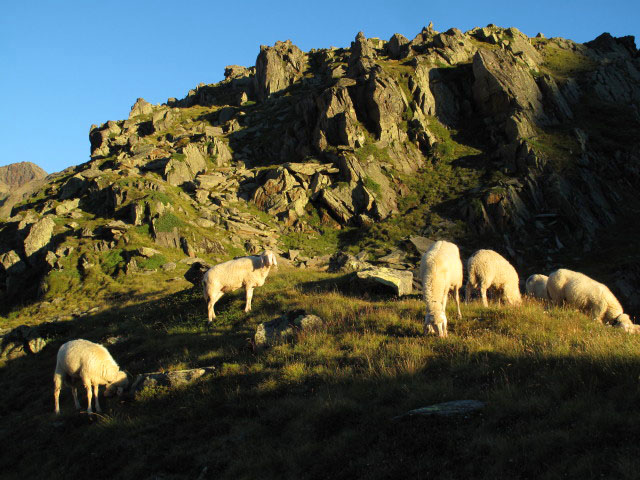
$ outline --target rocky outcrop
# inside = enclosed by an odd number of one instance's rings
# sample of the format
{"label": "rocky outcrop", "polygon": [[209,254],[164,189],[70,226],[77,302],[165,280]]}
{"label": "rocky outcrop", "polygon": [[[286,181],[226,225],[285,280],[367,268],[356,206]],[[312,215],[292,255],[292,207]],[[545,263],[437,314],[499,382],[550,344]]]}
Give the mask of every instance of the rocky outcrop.
{"label": "rocky outcrop", "polygon": [[355,148],[363,146],[365,142],[364,132],[358,120],[354,106],[348,89],[356,85],[356,81],[344,78],[340,80],[317,97],[316,104],[319,113],[314,133],[314,145],[319,150],[323,150],[329,145],[344,145]]}
{"label": "rocky outcrop", "polygon": [[287,88],[303,76],[307,60],[306,55],[296,46],[292,44],[290,40],[284,42],[278,41],[273,47],[261,46],[259,54],[256,61],[256,72],[255,77],[257,98],[262,101],[274,92],[278,92]]}
{"label": "rocky outcrop", "polygon": [[474,57],[473,64],[473,72],[475,80],[473,87],[474,99],[479,110],[485,115],[490,117],[499,124],[509,120],[505,127],[505,131],[510,141],[520,138],[529,138],[536,134],[533,125],[547,122],[543,109],[542,96],[537,84],[528,71],[517,63],[514,57],[501,51],[479,50]]}
{"label": "rocky outcrop", "polygon": [[129,115],[130,119],[140,115],[147,115],[153,113],[153,106],[148,102],[142,98],[138,98],[134,104],[131,108]]}

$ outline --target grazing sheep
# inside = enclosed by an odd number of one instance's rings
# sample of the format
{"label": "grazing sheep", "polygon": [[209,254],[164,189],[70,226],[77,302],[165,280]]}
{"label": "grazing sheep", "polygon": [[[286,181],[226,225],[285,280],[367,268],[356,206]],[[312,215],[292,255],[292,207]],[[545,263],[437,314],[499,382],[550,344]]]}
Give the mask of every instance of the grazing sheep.
{"label": "grazing sheep", "polygon": [[640,325],[634,324],[628,316],[629,315],[623,315],[617,318],[619,319],[613,324],[614,327],[623,329],[626,333],[635,334],[640,334]]}
{"label": "grazing sheep", "polygon": [[581,273],[565,269],[558,269],[550,274],[547,284],[547,289],[551,300],[560,304],[564,302],[575,307],[591,316],[596,321],[603,323],[615,323],[625,325],[632,325],[629,316],[623,313],[623,308],[611,291],[603,284]]}
{"label": "grazing sheep", "polygon": [[468,278],[465,295],[467,301],[469,301],[472,288],[480,290],[483,305],[487,308],[488,304],[486,294],[488,288],[493,287],[501,292],[500,299],[511,305],[519,305],[521,302],[521,295],[519,289],[519,280],[518,275],[515,269],[506,259],[496,252],[491,250],[477,250],[468,260],[467,264],[468,274]]}
{"label": "grazing sheep", "polygon": [[570,279],[583,278],[590,279],[587,276],[579,272],[572,271],[567,269],[558,269],[550,274],[547,281],[547,295],[551,301],[558,304],[562,304],[565,300],[564,288]]}
{"label": "grazing sheep", "polygon": [[447,337],[447,321],[445,313],[447,300],[450,289],[454,289],[457,306],[458,317],[461,318],[459,295],[459,290],[462,286],[463,280],[463,266],[461,261],[458,247],[452,243],[444,241],[437,241],[423,255],[421,259],[420,272],[423,288],[423,298],[426,304],[426,311],[424,325],[424,333],[436,333],[441,337]]}
{"label": "grazing sheep", "polygon": [[263,285],[272,266],[278,267],[275,254],[271,251],[265,250],[261,255],[242,257],[216,265],[208,270],[203,277],[202,283],[208,310],[208,322],[212,322],[215,317],[214,304],[226,293],[231,292],[244,286],[246,290],[246,299],[245,312],[251,311],[251,301],[254,288]]}
{"label": "grazing sheep", "polygon": [[57,362],[54,377],[54,393],[55,413],[59,415],[59,398],[61,387],[63,382],[72,388],[76,409],[80,409],[77,393],[78,386],[83,385],[87,392],[88,406],[87,412],[92,414],[92,390],[95,397],[96,411],[101,413],[101,408],[99,403],[98,390],[100,385],[106,385],[105,396],[110,396],[115,389],[120,396],[128,384],[128,379],[126,373],[120,369],[109,353],[107,349],[100,345],[83,339],[78,339],[67,342],[60,347],[57,357]]}
{"label": "grazing sheep", "polygon": [[544,275],[538,274],[533,274],[526,279],[525,285],[527,294],[532,297],[544,300],[550,300],[547,292],[547,283],[548,277]]}

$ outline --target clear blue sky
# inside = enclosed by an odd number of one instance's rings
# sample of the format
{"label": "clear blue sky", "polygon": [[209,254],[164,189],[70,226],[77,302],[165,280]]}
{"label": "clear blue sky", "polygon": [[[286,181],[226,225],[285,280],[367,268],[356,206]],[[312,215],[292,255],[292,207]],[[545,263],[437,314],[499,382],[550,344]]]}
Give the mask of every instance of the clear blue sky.
{"label": "clear blue sky", "polygon": [[589,41],[606,30],[615,36],[640,34],[640,0],[550,1],[542,0],[529,2],[460,0],[445,2],[370,0],[366,2],[335,1],[313,2],[287,1],[189,1],[139,0],[100,2],[84,0],[5,0],[0,9],[0,166],[21,161],[32,161],[51,173],[89,160],[89,125],[127,118],[131,106],[139,96],[153,103],[163,103],[170,97],[182,98],[199,83],[213,83],[222,79],[224,67],[230,64],[253,66],[261,44],[272,45],[278,40],[290,39],[303,50],[333,46],[347,47],[361,29],[366,36],[387,39],[397,31],[411,39],[431,20],[440,32],[454,26],[464,31],[491,23],[504,27],[515,26],[531,37],[542,31],[547,37],[560,36],[580,42]]}

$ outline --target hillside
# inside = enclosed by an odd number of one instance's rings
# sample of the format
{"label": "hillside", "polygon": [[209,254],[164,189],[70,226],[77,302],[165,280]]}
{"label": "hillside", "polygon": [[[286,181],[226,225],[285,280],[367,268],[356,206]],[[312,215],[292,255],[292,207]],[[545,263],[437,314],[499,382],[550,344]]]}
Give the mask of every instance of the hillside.
{"label": "hillside", "polygon": [[[16,208],[0,229],[1,274],[6,299],[32,298],[52,288],[53,277],[82,278],[81,264],[103,265],[104,274],[113,276],[130,269],[140,246],[157,246],[167,258],[185,253],[215,259],[256,251],[267,245],[285,252],[290,248],[302,250],[301,260],[341,249],[380,257],[398,248],[406,251],[409,235],[454,239],[468,255],[475,247],[490,245],[515,262],[523,275],[560,266],[577,266],[608,282],[637,311],[640,301],[633,287],[640,271],[632,221],[637,213],[638,175],[638,106],[640,99],[638,52],[631,36],[617,39],[605,34],[583,45],[559,38],[529,38],[515,29],[490,26],[463,33],[455,29],[440,34],[427,27],[411,41],[397,34],[387,42],[358,34],[350,49],[321,49],[303,52],[289,41],[261,47],[255,67],[227,66],[224,82],[196,87],[183,99],[154,106],[139,98],[127,120],[115,120],[91,128],[91,161],[50,176],[45,186]],[[606,262],[592,261],[604,247]]]}
{"label": "hillside", "polygon": [[[109,478],[402,478],[410,474],[431,478],[635,478],[638,468],[636,437],[640,343],[637,336],[594,323],[578,312],[526,299],[521,308],[465,303],[460,321],[449,304],[449,338],[423,337],[424,303],[416,291],[393,296],[383,287],[361,282],[356,274],[382,266],[411,283],[422,250],[434,240],[447,239],[459,245],[464,261],[478,248],[496,249],[515,265],[522,283],[528,275],[571,266],[609,285],[629,314],[640,313],[639,201],[640,170],[640,56],[632,37],[615,38],[606,33],[585,45],[561,38],[527,37],[515,28],[487,27],[436,33],[430,24],[411,40],[397,34],[387,41],[358,34],[350,48],[322,48],[303,52],[289,41],[261,47],[254,67],[228,66],[222,83],[197,86],[185,97],[154,106],[139,97],[127,118],[90,127],[91,157],[85,162],[49,176],[0,223],[0,384],[1,471],[6,478],[90,476]],[[62,417],[54,418],[51,379],[59,346],[75,337],[106,344],[120,365],[143,382],[121,399],[104,399],[105,413],[98,415],[75,414],[69,388],[61,394]],[[206,309],[197,276],[201,266],[268,249],[277,252],[279,267],[254,294],[252,312],[243,313],[243,293],[226,294],[216,305],[217,319],[206,328]],[[287,325],[289,336],[262,350],[253,336],[264,322],[302,318],[303,312],[318,316],[321,324],[309,329]],[[456,417],[401,416],[412,409],[455,400],[478,400],[486,405],[480,411]]]}

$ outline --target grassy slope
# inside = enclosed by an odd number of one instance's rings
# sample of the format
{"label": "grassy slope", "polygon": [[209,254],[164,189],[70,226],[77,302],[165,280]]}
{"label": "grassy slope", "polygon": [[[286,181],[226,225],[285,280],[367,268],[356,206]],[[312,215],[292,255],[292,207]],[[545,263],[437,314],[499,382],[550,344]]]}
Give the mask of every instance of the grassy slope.
{"label": "grassy slope", "polygon": [[[111,335],[123,335],[126,340],[110,348],[117,361],[132,373],[216,365],[216,374],[187,388],[146,390],[137,402],[108,401],[108,413],[93,419],[73,413],[70,391],[62,391],[63,417],[54,419],[51,378],[59,341],[51,342],[40,354],[1,362],[0,437],[3,447],[0,463],[3,478],[36,478],[47,472],[52,479],[86,475],[103,478],[195,478],[207,467],[205,478],[389,478],[413,474],[443,478],[482,477],[489,478],[634,477],[640,462],[632,445],[638,434],[640,394],[637,381],[640,371],[638,338],[590,322],[583,316],[567,309],[544,310],[538,303],[528,302],[521,308],[481,308],[476,302],[463,306],[464,320],[458,321],[450,308],[450,337],[445,340],[421,336],[422,303],[417,297],[393,301],[379,295],[348,290],[349,281],[328,273],[280,269],[254,295],[254,311],[244,315],[242,294],[226,295],[219,304],[220,315],[211,331],[204,330],[205,309],[199,290],[182,290],[182,281],[167,282],[167,294],[139,295],[113,301],[101,314],[73,321],[71,336],[100,341]],[[257,324],[292,308],[304,308],[326,319],[326,330],[298,335],[295,341],[255,355],[246,345]],[[488,402],[484,412],[464,418],[391,420],[395,416],[417,407],[457,399],[478,399]],[[42,321],[28,308],[10,320],[16,324]]]}

